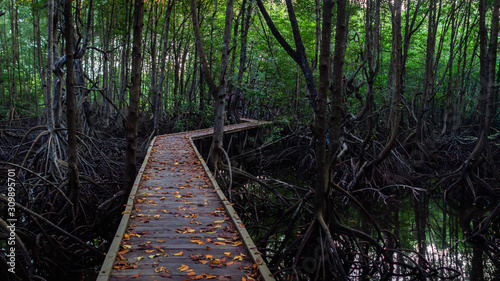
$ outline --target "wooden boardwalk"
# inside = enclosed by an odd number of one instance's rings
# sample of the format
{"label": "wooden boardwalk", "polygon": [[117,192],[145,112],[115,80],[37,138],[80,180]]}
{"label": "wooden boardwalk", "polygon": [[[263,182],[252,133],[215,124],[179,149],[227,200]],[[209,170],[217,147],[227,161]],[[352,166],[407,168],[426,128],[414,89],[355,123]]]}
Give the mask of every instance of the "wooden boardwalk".
{"label": "wooden boardwalk", "polygon": [[[193,139],[206,137],[212,135],[212,129],[159,136],[152,141],[131,193],[121,222],[98,277],[97,281],[118,280],[268,280],[274,280],[238,216],[221,191],[193,143]],[[225,132],[235,132],[256,128],[265,122],[250,121],[242,124],[226,126]]]}

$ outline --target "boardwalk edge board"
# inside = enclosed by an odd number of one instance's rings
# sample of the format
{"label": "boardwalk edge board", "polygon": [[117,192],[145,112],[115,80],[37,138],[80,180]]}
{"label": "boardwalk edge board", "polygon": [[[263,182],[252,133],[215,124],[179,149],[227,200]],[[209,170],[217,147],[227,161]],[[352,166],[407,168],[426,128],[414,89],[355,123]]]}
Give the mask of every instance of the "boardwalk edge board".
{"label": "boardwalk edge board", "polygon": [[127,202],[126,207],[123,213],[122,219],[117,230],[111,245],[108,251],[104,261],[103,265],[100,270],[96,281],[108,281],[110,278],[114,263],[129,222],[132,210],[133,210],[135,197],[145,169],[150,157],[152,149],[157,138],[158,137],[154,137],[149,146],[145,157],[141,167],[137,174],[136,178]]}
{"label": "boardwalk edge board", "polygon": [[263,280],[266,281],[273,281],[275,280],[273,276],[262,257],[249,234],[243,224],[243,223],[239,217],[229,201],[224,194],[213,175],[209,169],[203,158],[197,149],[191,137],[189,139],[192,146],[197,156],[205,170],[211,181],[217,193],[233,223],[240,234],[243,241],[251,256],[253,261],[258,265],[259,271]]}

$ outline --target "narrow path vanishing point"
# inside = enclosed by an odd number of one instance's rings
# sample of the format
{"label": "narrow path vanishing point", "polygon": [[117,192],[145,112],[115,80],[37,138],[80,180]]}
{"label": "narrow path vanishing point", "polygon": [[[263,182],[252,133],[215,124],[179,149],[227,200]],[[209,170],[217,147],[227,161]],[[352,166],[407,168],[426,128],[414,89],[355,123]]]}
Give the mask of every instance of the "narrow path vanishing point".
{"label": "narrow path vanishing point", "polygon": [[[238,216],[216,183],[193,143],[193,139],[207,137],[213,133],[212,129],[195,131],[159,136],[152,141],[131,193],[121,222],[98,277],[97,281],[118,280],[274,280]],[[235,132],[259,127],[266,122],[247,120],[248,122],[224,127],[226,132]]]}

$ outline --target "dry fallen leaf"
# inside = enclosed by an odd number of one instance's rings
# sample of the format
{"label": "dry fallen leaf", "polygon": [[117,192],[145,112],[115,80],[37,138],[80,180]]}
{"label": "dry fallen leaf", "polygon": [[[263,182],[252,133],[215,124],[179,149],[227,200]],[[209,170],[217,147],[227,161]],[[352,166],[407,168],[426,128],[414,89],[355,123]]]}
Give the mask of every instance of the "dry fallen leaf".
{"label": "dry fallen leaf", "polygon": [[175,256],[183,256],[183,251],[173,254]]}
{"label": "dry fallen leaf", "polygon": [[194,261],[200,260],[203,256],[203,255],[204,254],[200,253],[195,255],[193,253],[192,255],[191,253],[190,258]]}
{"label": "dry fallen leaf", "polygon": [[166,271],[166,267],[158,267],[154,269],[155,273],[159,273],[163,271]]}
{"label": "dry fallen leaf", "polygon": [[137,265],[133,263],[131,265],[130,263],[125,261],[120,261],[122,262],[118,262],[112,267],[115,269],[121,270],[128,269],[133,269],[137,268]]}

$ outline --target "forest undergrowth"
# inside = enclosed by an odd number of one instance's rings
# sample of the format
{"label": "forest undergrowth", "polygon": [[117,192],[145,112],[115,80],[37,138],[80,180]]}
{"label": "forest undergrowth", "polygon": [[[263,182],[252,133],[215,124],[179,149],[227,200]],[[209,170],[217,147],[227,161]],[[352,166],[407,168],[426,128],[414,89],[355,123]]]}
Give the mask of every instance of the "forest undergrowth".
{"label": "forest undergrowth", "polygon": [[[78,214],[72,213],[73,208],[68,208],[69,200],[66,157],[66,137],[64,128],[50,132],[43,126],[35,126],[38,121],[34,118],[9,121],[2,121],[0,133],[0,185],[2,194],[7,194],[7,180],[9,171],[15,171],[16,191],[16,231],[23,254],[16,262],[19,270],[16,274],[20,278],[11,280],[93,280],[103,261],[106,252],[116,232],[127,196],[122,190],[125,141],[122,128],[111,126],[105,131],[93,132],[91,136],[78,133],[78,160],[81,187],[79,197]],[[206,119],[185,114],[175,118],[161,120],[160,134],[196,129],[207,127]],[[138,165],[141,165],[152,136],[148,132],[152,127],[151,120],[143,119],[141,123],[138,144]],[[8,231],[6,222],[2,219],[0,225],[2,229],[0,240],[3,246],[7,246]],[[14,279],[13,275],[7,274],[8,262],[2,254],[0,264],[0,275]],[[3,218],[7,218],[8,197],[0,194],[0,204]]]}
{"label": "forest undergrowth", "polygon": [[[283,130],[280,137],[274,136],[274,141],[254,150],[253,161],[245,162],[241,156],[233,156],[233,167],[240,165],[248,168],[256,177],[233,170],[231,179],[232,187],[231,191],[238,211],[244,218],[248,229],[278,280],[342,280],[342,274],[353,280],[468,280],[475,260],[479,259],[486,278],[490,280],[498,280],[500,271],[499,257],[500,253],[499,208],[500,186],[498,177],[499,157],[491,157],[500,153],[500,132],[490,136],[490,157],[476,170],[470,173],[463,172],[462,167],[476,143],[475,128],[471,126],[464,126],[457,135],[437,136],[424,152],[411,143],[398,145],[388,158],[355,186],[350,185],[356,176],[356,162],[360,154],[361,140],[347,133],[341,160],[333,172],[332,188],[327,200],[329,215],[336,218],[330,220],[329,228],[335,242],[338,253],[332,253],[324,250],[328,241],[314,225],[314,205],[313,200],[314,160],[311,139],[306,130],[289,131]],[[219,175],[221,186],[229,186],[230,178],[227,172]],[[334,259],[339,259],[344,268],[340,270],[335,265]],[[374,157],[378,149],[374,147],[366,157]]]}
{"label": "forest undergrowth", "polygon": [[[456,135],[444,135],[434,139],[425,154],[411,143],[398,145],[389,157],[355,186],[349,185],[356,176],[354,164],[359,156],[361,144],[355,133],[345,132],[344,151],[333,172],[332,190],[328,197],[328,214],[336,219],[328,218],[330,230],[337,245],[337,253],[323,252],[326,239],[313,223],[314,209],[312,188],[314,161],[311,136],[305,128],[284,126],[274,123],[273,132],[242,153],[231,155],[232,168],[231,198],[277,280],[288,280],[293,276],[302,280],[320,278],[338,278],[334,258],[342,261],[344,273],[354,279],[410,277],[419,280],[431,279],[450,280],[463,279],[479,248],[487,277],[497,278],[500,268],[498,260],[500,239],[498,198],[500,193],[497,168],[500,164],[500,133],[496,131],[489,139],[491,155],[471,173],[465,174],[460,170],[477,140],[474,126],[465,127]],[[16,267],[23,271],[17,276],[27,280],[92,280],[100,266],[120,219],[125,196],[121,191],[125,143],[118,128],[96,133],[92,137],[79,134],[79,163],[81,190],[77,216],[68,207],[68,196],[64,147],[64,130],[50,133],[42,126],[34,126],[37,120],[29,120],[24,123],[3,123],[1,142],[1,178],[6,180],[8,169],[15,169],[18,186],[15,205],[18,213],[17,233],[24,252]],[[195,129],[205,125],[196,118],[164,120],[161,133]],[[139,165],[151,138],[149,132],[150,120],[141,120]],[[54,169],[50,172],[50,155],[47,151],[55,135],[60,143]],[[230,178],[226,170],[218,173],[221,185],[227,189]],[[365,157],[373,157],[380,148],[375,141]],[[3,211],[8,202],[2,194],[0,202]],[[2,275],[7,269],[7,260],[1,260]],[[472,220],[475,229],[467,228]],[[1,240],[6,241],[6,235],[2,234]]]}

